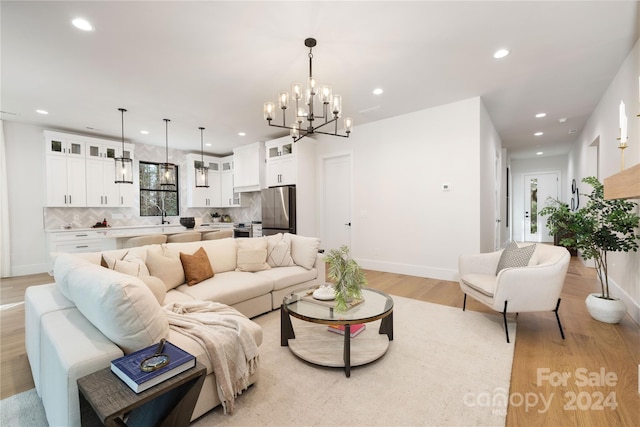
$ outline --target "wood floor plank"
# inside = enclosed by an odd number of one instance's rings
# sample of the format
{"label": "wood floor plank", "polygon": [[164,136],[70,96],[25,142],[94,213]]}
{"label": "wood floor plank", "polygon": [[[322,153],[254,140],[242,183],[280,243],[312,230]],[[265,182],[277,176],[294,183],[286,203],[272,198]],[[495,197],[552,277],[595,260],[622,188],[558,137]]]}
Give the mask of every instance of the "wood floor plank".
{"label": "wood floor plank", "polygon": [[[640,327],[627,315],[619,325],[610,325],[593,320],[586,310],[584,300],[589,293],[598,291],[594,269],[585,267],[575,256],[571,261],[562,294],[562,302],[559,311],[566,339],[562,341],[553,312],[537,313],[522,313],[517,316],[517,332],[510,389],[511,402],[507,412],[507,426],[640,426],[640,395],[638,391],[638,367],[640,363]],[[0,369],[1,399],[34,387],[24,345],[24,306],[17,306],[2,311],[0,331]],[[364,271],[370,287],[395,295],[461,308],[463,296],[458,283],[375,271]],[[0,300],[3,305],[22,301],[26,287],[37,284],[50,283],[54,280],[47,274],[2,279],[0,286]],[[578,369],[590,374],[599,373],[601,369],[616,375],[615,385],[581,385],[576,377]],[[539,370],[546,370],[549,374],[572,375],[564,384],[553,384],[547,379],[541,380]],[[600,410],[594,406],[600,395],[615,398],[616,409],[604,405]],[[471,298],[467,298],[467,309],[497,314]],[[530,405],[522,404],[517,397],[528,398]],[[550,402],[548,407],[543,406],[542,399]],[[534,395],[539,400],[533,405]]]}

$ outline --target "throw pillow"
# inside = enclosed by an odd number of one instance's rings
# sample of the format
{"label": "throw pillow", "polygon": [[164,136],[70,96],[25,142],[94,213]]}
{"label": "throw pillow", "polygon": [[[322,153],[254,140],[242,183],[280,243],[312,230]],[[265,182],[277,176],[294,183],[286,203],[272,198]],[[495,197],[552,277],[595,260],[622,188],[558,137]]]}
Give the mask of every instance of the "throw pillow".
{"label": "throw pillow", "polygon": [[291,253],[294,263],[308,270],[312,269],[315,263],[319,247],[320,247],[320,241],[318,238],[301,236],[293,234],[285,233],[284,238],[289,238],[291,241]]}
{"label": "throw pillow", "polygon": [[266,262],[267,254],[267,249],[238,249],[237,262],[237,266],[236,271],[251,272],[266,270],[271,268],[269,264]]}
{"label": "throw pillow", "polygon": [[128,251],[122,259],[112,258],[107,255],[102,254],[101,265],[104,267],[126,274],[137,277],[142,276],[149,276],[149,271],[144,260],[138,256],[129,252]]}
{"label": "throw pillow", "polygon": [[185,277],[184,272],[180,258],[178,254],[171,251],[166,248],[163,248],[161,253],[151,249],[147,249],[146,265],[148,268],[150,275],[160,278],[165,284],[167,291],[173,289],[178,286],[185,283]]}
{"label": "throw pillow", "polygon": [[276,235],[267,237],[267,263],[272,267],[281,267],[294,266],[295,264],[292,259],[290,249],[291,243],[288,235],[285,240],[280,232]]}
{"label": "throw pillow", "polygon": [[527,266],[534,252],[536,246],[535,244],[519,248],[516,242],[512,241],[502,252],[496,271],[497,276],[503,269],[517,267],[523,267]]}
{"label": "throw pillow", "polygon": [[201,247],[192,255],[187,254],[180,252],[180,258],[188,286],[194,285],[214,276],[209,259],[205,250]]}
{"label": "throw pillow", "polygon": [[160,279],[156,277],[146,275],[148,276],[139,276],[140,280],[147,285],[160,305],[163,303],[167,292],[164,282]]}

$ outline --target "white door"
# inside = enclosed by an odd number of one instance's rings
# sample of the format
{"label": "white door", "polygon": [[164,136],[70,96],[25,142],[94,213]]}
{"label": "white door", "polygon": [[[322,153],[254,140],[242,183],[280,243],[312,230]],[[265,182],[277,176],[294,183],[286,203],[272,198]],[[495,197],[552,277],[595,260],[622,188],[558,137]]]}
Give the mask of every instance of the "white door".
{"label": "white door", "polygon": [[494,250],[500,249],[501,245],[501,217],[500,212],[501,202],[501,158],[500,153],[496,150],[495,157],[494,171],[495,175],[494,192],[495,212],[494,214],[495,218],[494,241]]}
{"label": "white door", "polygon": [[350,246],[351,240],[351,158],[350,154],[323,159],[323,223],[324,234],[322,247],[326,250],[336,249],[343,245]]}
{"label": "white door", "polygon": [[524,175],[524,241],[541,242],[552,242],[554,238],[550,234],[546,224],[546,217],[539,216],[538,212],[546,206],[548,198],[558,199],[559,172],[544,172],[546,173],[528,174]]}

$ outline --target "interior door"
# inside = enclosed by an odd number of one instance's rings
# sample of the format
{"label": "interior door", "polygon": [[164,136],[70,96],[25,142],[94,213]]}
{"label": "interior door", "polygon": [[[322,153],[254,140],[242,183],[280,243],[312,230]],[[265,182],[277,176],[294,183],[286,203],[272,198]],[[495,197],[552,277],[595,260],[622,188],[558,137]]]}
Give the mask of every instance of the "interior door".
{"label": "interior door", "polygon": [[323,160],[323,221],[324,227],[323,248],[326,250],[336,249],[343,245],[351,246],[351,155],[347,154],[335,157],[327,158]]}
{"label": "interior door", "polygon": [[553,242],[553,237],[546,226],[546,217],[541,216],[537,213],[546,206],[548,198],[558,199],[559,172],[546,172],[544,173],[528,174],[524,175],[524,241],[537,242]]}

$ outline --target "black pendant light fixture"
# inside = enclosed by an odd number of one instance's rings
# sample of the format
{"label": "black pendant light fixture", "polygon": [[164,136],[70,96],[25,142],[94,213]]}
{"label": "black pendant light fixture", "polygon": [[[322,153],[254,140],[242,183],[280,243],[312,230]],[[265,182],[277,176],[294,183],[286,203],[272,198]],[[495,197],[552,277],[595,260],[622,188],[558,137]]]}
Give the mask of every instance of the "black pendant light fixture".
{"label": "black pendant light fixture", "polygon": [[124,136],[124,114],[127,110],[123,108],[117,109],[121,112],[122,136],[122,150],[119,157],[115,157],[115,183],[133,184],[133,162],[131,158],[125,157]]}
{"label": "black pendant light fixture", "polygon": [[[276,108],[274,102],[265,102],[264,107],[264,119],[267,120],[269,126],[273,126],[290,130],[290,135],[295,142],[308,135],[314,134],[322,134],[348,138],[353,128],[353,119],[349,117],[344,118],[344,134],[338,134],[338,120],[342,115],[342,96],[333,93],[330,85],[319,85],[312,73],[312,62],[313,56],[312,49],[318,44],[314,38],[307,38],[304,42],[305,46],[309,48],[309,74],[306,92],[300,83],[293,83],[291,94],[282,90],[278,94],[278,105],[282,112],[282,125],[273,124]],[[293,113],[295,123],[286,125],[286,111],[289,107],[290,98],[295,101],[295,109]],[[333,123],[333,131],[322,131],[318,129]],[[316,99],[322,111],[315,110]],[[316,125],[319,119],[324,119],[321,123]],[[302,124],[306,120],[306,126]]]}
{"label": "black pendant light fixture", "polygon": [[195,168],[195,176],[196,188],[209,188],[208,179],[208,170],[209,168],[205,165],[203,157],[203,133],[204,127],[199,127],[201,135],[201,162],[199,166]]}
{"label": "black pendant light fixture", "polygon": [[169,119],[162,119],[165,121],[166,133],[166,156],[165,163],[159,164],[160,176],[160,186],[176,186],[176,168],[174,164],[168,162],[168,125]]}

